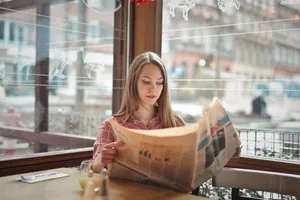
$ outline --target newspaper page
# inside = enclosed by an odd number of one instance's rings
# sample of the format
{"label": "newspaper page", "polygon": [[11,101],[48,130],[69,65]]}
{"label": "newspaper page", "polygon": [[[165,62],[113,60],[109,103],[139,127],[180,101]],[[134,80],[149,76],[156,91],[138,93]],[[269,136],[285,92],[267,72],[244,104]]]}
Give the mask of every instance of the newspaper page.
{"label": "newspaper page", "polygon": [[240,140],[234,128],[230,119],[225,110],[217,98],[214,98],[212,103],[204,112],[204,118],[200,122],[199,138],[198,143],[196,155],[197,156],[192,185],[192,189],[197,187],[218,173],[227,163],[234,154],[238,151],[241,144]]}
{"label": "newspaper page", "polygon": [[113,177],[120,177],[146,183],[153,183],[152,182],[179,190],[190,191],[190,184],[193,178],[193,172],[191,169],[195,164],[195,151],[197,136],[196,130],[198,126],[194,125],[183,127],[172,128],[153,130],[141,130],[129,129],[119,125],[116,121],[112,120],[111,122],[114,132],[119,140],[121,140],[124,144],[118,150],[118,156],[109,171],[109,175]]}
{"label": "newspaper page", "polygon": [[152,130],[143,130],[129,129],[119,124],[114,120],[111,121],[112,128],[118,139],[124,143],[118,150],[118,156],[113,164],[109,168],[109,176],[114,177],[132,180],[137,182],[155,184],[171,188],[178,191],[187,192],[191,191],[210,178],[218,173],[226,164],[233,155],[240,144],[239,138],[237,136],[229,118],[218,100],[214,99],[212,105],[205,110],[204,117],[199,122],[189,126]]}

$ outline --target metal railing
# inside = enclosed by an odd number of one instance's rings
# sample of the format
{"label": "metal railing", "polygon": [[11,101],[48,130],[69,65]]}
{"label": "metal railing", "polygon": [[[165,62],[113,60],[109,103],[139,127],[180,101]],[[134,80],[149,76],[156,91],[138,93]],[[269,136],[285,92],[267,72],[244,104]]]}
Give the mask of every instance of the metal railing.
{"label": "metal railing", "polygon": [[87,136],[96,137],[98,132],[98,130],[101,124],[105,118],[104,116],[100,116],[88,115],[81,113],[73,112],[71,113],[51,113],[49,119],[49,127],[51,127],[51,131],[54,132],[60,132],[70,134]]}
{"label": "metal railing", "polygon": [[[257,157],[265,159],[283,161],[292,161],[299,162],[299,168],[300,166],[300,131],[273,130],[269,129],[257,129],[237,128],[236,130],[241,140],[243,147],[241,152],[241,156],[250,157]],[[201,185],[199,189],[199,196],[203,196],[208,197],[214,199],[231,199],[231,188],[213,187],[211,179]],[[267,192],[263,191],[255,191],[247,189],[240,189],[240,195],[253,198],[268,199],[293,200],[300,200],[300,197],[293,196]]]}
{"label": "metal railing", "polygon": [[239,129],[236,129],[240,138],[242,142],[243,148],[240,156],[253,157],[262,157],[268,159],[276,160],[280,160],[299,161],[300,159],[300,131],[270,130],[272,129],[248,129],[243,128]]}

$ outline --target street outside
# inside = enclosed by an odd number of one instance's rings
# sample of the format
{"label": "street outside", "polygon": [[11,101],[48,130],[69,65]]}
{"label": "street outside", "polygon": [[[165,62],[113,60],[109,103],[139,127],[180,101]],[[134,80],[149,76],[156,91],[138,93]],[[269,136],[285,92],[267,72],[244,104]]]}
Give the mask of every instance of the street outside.
{"label": "street outside", "polygon": [[[294,100],[276,101],[267,100],[267,113],[271,115],[271,119],[253,118],[244,118],[236,114],[243,112],[249,114],[251,111],[251,99],[244,98],[243,101],[221,100],[224,107],[231,117],[236,128],[257,129],[267,129],[293,131],[299,131],[300,125],[300,100]],[[50,132],[61,132],[70,134],[91,136],[95,137],[97,133],[97,129],[103,119],[111,115],[110,109],[99,110],[95,109],[94,112],[82,114],[72,111],[75,102],[73,97],[63,97],[50,95],[49,98],[50,111],[49,122]],[[244,148],[241,155],[248,156],[256,156],[256,148],[261,149],[265,148],[272,149],[276,152],[281,152],[283,147],[281,137],[279,133],[269,133],[263,138],[256,133],[248,134],[242,133],[241,138]],[[15,108],[15,111],[23,116],[22,120],[26,128],[34,129],[34,96],[15,96],[11,97],[2,98],[0,105],[1,113],[5,113],[8,108]],[[202,117],[203,107],[209,106],[180,101],[173,101],[172,106],[175,111],[183,117],[187,124],[193,123]],[[86,105],[98,107],[107,105],[109,108],[111,101],[107,100],[102,100],[90,98],[86,101]],[[15,151],[15,154],[29,153],[33,151],[30,145],[25,146],[26,141],[16,143],[16,139],[14,144],[19,146],[18,151]],[[7,143],[11,145],[13,143],[10,139],[8,142],[2,138],[2,144],[3,148],[8,147]],[[299,136],[297,133],[296,138],[293,142],[299,144]],[[5,121],[1,120],[2,124]],[[52,150],[56,150],[54,147]]]}

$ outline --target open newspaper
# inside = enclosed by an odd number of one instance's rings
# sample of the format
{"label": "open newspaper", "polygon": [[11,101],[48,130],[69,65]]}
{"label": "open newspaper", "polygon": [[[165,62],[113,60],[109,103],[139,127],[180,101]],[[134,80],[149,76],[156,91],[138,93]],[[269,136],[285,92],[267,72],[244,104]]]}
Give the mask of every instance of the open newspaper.
{"label": "open newspaper", "polygon": [[112,127],[118,139],[125,143],[118,150],[118,156],[114,163],[109,168],[109,176],[126,179],[143,183],[155,184],[173,189],[178,191],[187,192],[191,191],[218,173],[226,164],[239,148],[241,143],[229,117],[217,98],[214,98],[212,104],[204,110],[203,117],[196,124],[180,127],[152,130],[143,130],[129,129],[119,124],[114,120],[111,120]]}

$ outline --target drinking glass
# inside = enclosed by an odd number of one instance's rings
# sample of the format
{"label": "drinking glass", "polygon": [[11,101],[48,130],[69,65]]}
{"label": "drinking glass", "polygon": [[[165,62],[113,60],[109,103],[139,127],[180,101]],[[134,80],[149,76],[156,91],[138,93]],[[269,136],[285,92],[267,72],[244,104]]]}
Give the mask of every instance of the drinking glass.
{"label": "drinking glass", "polygon": [[95,188],[95,191],[97,191],[100,189],[101,181],[101,173],[96,173],[91,169],[92,161],[93,160],[85,160],[83,161],[82,161],[80,166],[78,170],[78,177],[80,185],[82,188],[83,189],[85,188],[86,184],[89,180],[92,180],[94,184]]}

